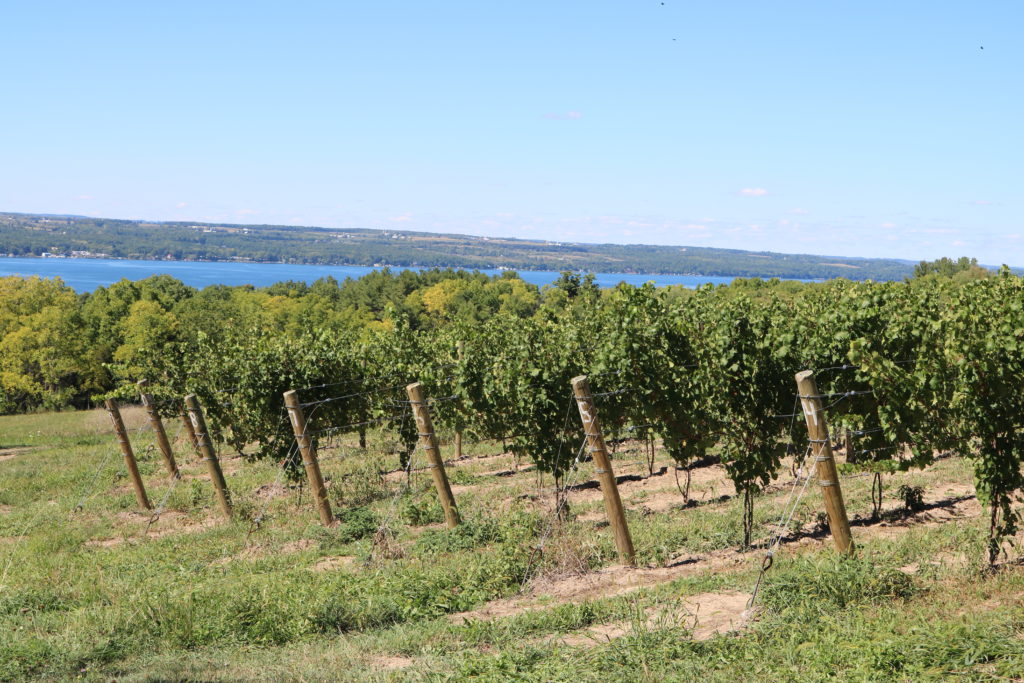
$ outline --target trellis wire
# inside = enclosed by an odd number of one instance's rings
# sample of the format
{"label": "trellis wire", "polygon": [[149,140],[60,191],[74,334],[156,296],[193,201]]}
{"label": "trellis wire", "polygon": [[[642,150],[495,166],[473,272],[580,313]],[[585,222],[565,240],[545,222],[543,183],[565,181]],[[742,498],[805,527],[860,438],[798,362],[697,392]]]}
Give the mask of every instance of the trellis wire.
{"label": "trellis wire", "polygon": [[338,401],[392,391],[403,388],[403,384],[387,387],[382,387],[365,391],[352,393],[333,397],[300,403],[299,405],[304,408]]}
{"label": "trellis wire", "polygon": [[291,446],[282,460],[278,468],[278,473],[267,497],[256,516],[253,517],[246,535],[245,543],[247,544],[254,532],[262,527],[262,523],[273,499],[273,492],[281,483],[284,477],[286,470],[286,465],[293,460],[294,455],[298,448],[297,439]]}
{"label": "trellis wire", "polygon": [[150,517],[142,536],[146,536],[153,524],[157,522],[165,510],[166,503],[173,492],[178,483],[183,478],[180,473],[172,477],[172,480],[160,502]]}
{"label": "trellis wire", "polygon": [[[790,490],[787,500],[782,513],[771,538],[751,596],[747,603],[747,609],[751,609],[755,604],[764,576],[773,563],[773,558],[787,531],[812,478],[810,471],[805,474],[804,470],[808,461],[808,456],[813,448],[809,445],[805,451],[794,485]],[[804,482],[794,500],[794,495],[798,489],[798,485],[801,477],[805,478]]]}
{"label": "trellis wire", "polygon": [[82,494],[78,502],[74,507],[72,513],[83,510],[86,502],[95,495],[95,485],[101,472],[105,467],[110,458],[116,451],[109,450],[104,457],[95,471],[90,483],[83,487]]}

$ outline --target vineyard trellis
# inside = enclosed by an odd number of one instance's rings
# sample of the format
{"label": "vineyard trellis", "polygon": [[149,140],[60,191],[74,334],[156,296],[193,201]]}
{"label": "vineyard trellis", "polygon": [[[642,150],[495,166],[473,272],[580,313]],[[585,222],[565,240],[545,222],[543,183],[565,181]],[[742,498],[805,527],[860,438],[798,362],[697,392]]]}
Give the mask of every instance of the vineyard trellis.
{"label": "vineyard trellis", "polygon": [[[811,478],[806,458],[827,458],[822,438],[792,428],[797,416],[825,414],[848,461],[833,474],[820,473],[819,484],[838,483],[842,476],[872,476],[872,518],[881,515],[883,472],[928,466],[939,452],[950,452],[973,462],[979,496],[990,508],[988,561],[995,562],[1021,520],[1012,500],[1024,483],[1019,471],[1024,445],[1016,397],[1024,388],[1024,316],[1021,280],[1006,274],[956,287],[940,282],[872,284],[838,283],[808,288],[797,298],[708,287],[674,298],[651,287],[619,287],[598,301],[593,293],[560,311],[526,320],[498,315],[482,323],[456,323],[434,330],[417,330],[397,319],[393,327],[339,337],[312,331],[297,343],[262,334],[218,340],[186,359],[187,371],[168,367],[148,378],[153,414],[178,417],[182,406],[172,398],[188,393],[202,399],[210,424],[195,433],[200,451],[215,440],[251,459],[271,457],[281,465],[277,477],[299,479],[303,462],[316,501],[327,499],[309,468],[310,453],[349,449],[333,441],[338,435],[358,431],[360,447],[366,448],[366,429],[390,429],[397,435],[398,469],[411,477],[413,452],[437,453],[426,433],[444,433],[454,440],[507,442],[510,452],[554,478],[556,514],[565,509],[568,481],[587,449],[565,448],[587,433],[567,418],[565,396],[573,378],[585,373],[602,385],[589,393],[600,400],[600,420],[610,442],[638,437],[649,452],[656,439],[674,462],[677,476],[699,461],[720,461],[742,499],[745,547],[767,544],[769,560],[788,532],[793,515],[789,502],[767,542],[753,543],[753,507],[757,494],[778,477],[784,458],[790,457],[796,475],[792,493],[798,504]],[[793,372],[812,367],[819,387],[810,394],[792,392]],[[410,408],[417,403],[428,405],[433,428],[416,427]],[[408,382],[420,382],[427,399],[400,396]],[[821,407],[797,409],[801,398],[821,399]],[[265,507],[255,518],[250,533],[263,522]],[[301,425],[288,418],[306,410]],[[333,523],[329,508],[321,521]]]}

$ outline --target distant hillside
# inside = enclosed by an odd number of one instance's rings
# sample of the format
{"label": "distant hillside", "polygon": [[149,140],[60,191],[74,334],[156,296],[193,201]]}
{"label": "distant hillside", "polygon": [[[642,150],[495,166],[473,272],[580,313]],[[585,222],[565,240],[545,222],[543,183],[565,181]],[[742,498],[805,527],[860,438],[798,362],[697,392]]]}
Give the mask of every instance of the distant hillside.
{"label": "distant hillside", "polygon": [[576,270],[747,277],[817,279],[835,278],[887,280],[901,279],[913,273],[913,262],[890,259],[865,259],[693,247],[569,243],[374,229],[336,229],[305,227],[136,221],[70,216],[0,213],[0,254],[27,256],[49,254],[86,257],[105,256],[117,258],[268,262],[367,266],[378,265],[477,268],[507,268],[519,270]]}

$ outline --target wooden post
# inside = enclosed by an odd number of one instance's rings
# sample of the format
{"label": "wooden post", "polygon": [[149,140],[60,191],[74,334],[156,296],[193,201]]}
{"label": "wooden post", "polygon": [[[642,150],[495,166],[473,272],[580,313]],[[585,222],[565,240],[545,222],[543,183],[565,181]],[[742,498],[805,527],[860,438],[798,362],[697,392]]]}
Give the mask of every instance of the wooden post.
{"label": "wooden post", "polygon": [[312,493],[318,509],[322,524],[329,527],[335,522],[319,465],[315,445],[308,435],[308,430],[305,416],[296,391],[292,390],[284,393],[285,402],[296,439],[302,455],[303,462]]}
{"label": "wooden post", "polygon": [[194,429],[197,446],[203,461],[207,463],[208,473],[213,484],[222,511],[229,519],[232,515],[232,506],[225,479],[212,443],[201,406],[195,394],[186,396],[185,401],[191,423]]}
{"label": "wooden post", "polygon": [[105,404],[112,421],[114,430],[123,455],[139,506],[147,510],[152,508],[146,493],[132,448],[122,419],[117,401],[113,399],[106,399]]}
{"label": "wooden post", "polygon": [[850,526],[842,494],[838,473],[832,451],[828,427],[821,397],[818,391],[813,371],[807,370],[796,374],[796,381],[815,461],[817,478],[822,488],[829,525],[837,550],[842,553],[849,553],[853,551],[853,544]]}
{"label": "wooden post", "polygon": [[421,445],[426,452],[435,485],[444,513],[447,526],[452,528],[458,525],[461,521],[454,497],[452,493],[438,445],[428,408],[423,397],[422,384],[417,382],[406,387],[417,425]]}
{"label": "wooden post", "polygon": [[627,564],[635,564],[635,553],[613,471],[590,390],[588,376],[578,376],[571,381],[591,455],[595,464],[603,495],[606,515],[614,535],[616,545],[621,561]]}
{"label": "wooden post", "polygon": [[147,380],[141,380],[137,383],[140,393],[142,402],[147,411],[152,428],[156,436],[157,443],[168,471],[172,478],[179,478],[180,474],[177,466],[172,448],[160,417],[151,395],[145,392],[145,388],[148,384]]}

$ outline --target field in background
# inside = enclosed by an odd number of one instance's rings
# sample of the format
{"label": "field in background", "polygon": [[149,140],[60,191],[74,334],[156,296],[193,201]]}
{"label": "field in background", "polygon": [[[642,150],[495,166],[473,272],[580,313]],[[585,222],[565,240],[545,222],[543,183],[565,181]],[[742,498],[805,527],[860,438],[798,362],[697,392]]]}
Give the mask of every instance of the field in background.
{"label": "field in background", "polygon": [[[138,512],[104,411],[0,417],[0,628],[0,678],[271,680],[464,678],[550,680],[822,680],[1010,679],[1024,677],[1024,573],[1015,562],[983,570],[986,520],[975,497],[968,464],[945,457],[923,472],[886,475],[883,519],[871,523],[871,477],[849,476],[842,481],[858,550],[855,559],[837,559],[819,517],[821,493],[812,488],[797,513],[795,526],[766,577],[757,614],[747,621],[742,616],[764,556],[763,550],[740,552],[743,508],[721,466],[713,463],[694,469],[690,503],[684,506],[669,458],[658,452],[652,476],[637,443],[623,442],[614,460],[640,567],[618,567],[591,463],[576,474],[565,521],[554,519],[552,481],[503,453],[499,442],[473,444],[447,469],[465,524],[447,531],[420,452],[407,486],[386,433],[372,433],[365,453],[352,442],[322,457],[322,466],[340,524],[331,530],[320,527],[307,490],[280,478],[275,465],[221,453],[238,515],[229,523],[220,518],[203,465],[176,440],[183,478],[171,491],[140,411],[124,411],[153,503],[165,500],[166,512],[146,531],[151,517]],[[770,536],[792,482],[788,466],[755,506],[755,539]],[[901,485],[924,488],[920,510],[909,510],[895,493]]]}

